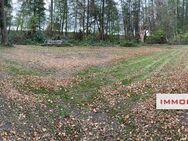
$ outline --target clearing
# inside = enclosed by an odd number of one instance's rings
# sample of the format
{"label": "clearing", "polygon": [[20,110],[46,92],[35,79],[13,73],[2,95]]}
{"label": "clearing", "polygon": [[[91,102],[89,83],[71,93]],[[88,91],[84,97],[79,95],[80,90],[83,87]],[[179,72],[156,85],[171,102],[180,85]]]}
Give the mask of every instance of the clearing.
{"label": "clearing", "polygon": [[14,48],[0,48],[0,140],[43,140],[55,140],[59,141],[66,140],[105,140],[109,141],[118,140],[131,140],[129,141],[152,140],[156,141],[163,140],[188,140],[188,115],[187,111],[166,111],[156,110],[155,105],[155,93],[188,93],[188,47],[184,46],[173,46],[129,48],[94,48],[74,47],[66,48],[44,47],[22,46],[17,46]]}

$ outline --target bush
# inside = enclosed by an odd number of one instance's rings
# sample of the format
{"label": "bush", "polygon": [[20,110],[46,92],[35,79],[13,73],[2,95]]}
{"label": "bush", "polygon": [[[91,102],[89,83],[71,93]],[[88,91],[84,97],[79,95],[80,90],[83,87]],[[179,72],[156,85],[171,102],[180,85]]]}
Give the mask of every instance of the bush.
{"label": "bush", "polygon": [[158,30],[152,34],[152,35],[148,37],[147,36],[146,43],[153,44],[162,44],[167,43],[166,39],[166,35],[164,31],[162,30]]}
{"label": "bush", "polygon": [[44,43],[45,39],[45,37],[44,33],[40,32],[37,32],[31,35],[31,39],[33,42],[40,43]]}
{"label": "bush", "polygon": [[139,45],[134,41],[122,41],[121,43],[120,41],[120,46],[123,47],[137,47]]}
{"label": "bush", "polygon": [[10,43],[13,44],[18,44],[25,45],[29,44],[30,45],[34,45],[44,43],[45,39],[45,36],[43,32],[39,32],[33,33],[25,31],[10,31],[9,35],[8,35]]}
{"label": "bush", "polygon": [[17,31],[18,32],[14,31],[10,31],[9,35],[8,33],[9,42],[12,44],[23,44],[26,40],[27,39],[26,36],[25,32]]}
{"label": "bush", "polygon": [[181,45],[187,45],[188,43],[188,33],[183,33],[185,34],[180,34],[175,37],[174,38],[171,42],[170,40],[170,44]]}

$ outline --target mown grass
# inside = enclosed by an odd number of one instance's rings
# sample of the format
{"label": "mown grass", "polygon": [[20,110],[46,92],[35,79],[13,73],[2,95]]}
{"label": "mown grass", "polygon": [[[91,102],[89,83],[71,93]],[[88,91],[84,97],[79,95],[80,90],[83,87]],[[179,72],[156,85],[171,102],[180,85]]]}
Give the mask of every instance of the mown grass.
{"label": "mown grass", "polygon": [[29,67],[25,66],[27,65],[22,65],[15,61],[7,60],[3,60],[4,62],[4,67],[7,73],[8,73],[15,76],[21,75],[25,76],[23,75],[38,76],[46,76],[52,73],[49,71],[43,71],[45,70]]}
{"label": "mown grass", "polygon": [[[87,105],[92,102],[96,97],[100,95],[99,91],[102,87],[109,86],[113,87],[113,84],[117,82],[122,82],[123,85],[129,85],[132,83],[146,79],[150,77],[155,73],[160,71],[163,67],[169,63],[181,53],[179,50],[171,49],[166,51],[147,56],[139,57],[122,62],[114,65],[115,66],[101,67],[93,67],[79,73],[78,76],[85,79],[78,84],[74,85],[66,90],[63,88],[57,91],[50,91],[45,88],[29,88],[32,92],[38,95],[44,94],[50,99],[61,99],[63,104],[58,106],[61,109],[63,109],[63,116],[69,112],[66,112],[71,110],[66,108],[66,104],[70,104],[76,107],[82,107],[87,108]],[[121,113],[126,112],[139,100],[143,100],[149,96],[147,95],[135,95],[133,94],[127,102],[121,105]],[[113,116],[120,112],[120,109],[111,109],[110,115]],[[57,107],[56,103],[50,103],[51,107]],[[99,102],[105,102],[104,100]],[[121,94],[127,94],[126,93]]]}
{"label": "mown grass", "polygon": [[[110,66],[98,67],[92,67],[77,74],[79,78],[84,78],[84,80],[79,83],[72,86],[66,89],[62,87],[60,90],[50,90],[44,87],[35,88],[28,85],[26,87],[22,86],[17,86],[28,91],[28,90],[39,96],[44,95],[49,99],[56,101],[62,101],[58,103],[51,103],[49,102],[48,106],[53,109],[57,108],[62,117],[67,116],[71,109],[66,105],[71,105],[74,107],[81,107],[87,109],[87,105],[93,102],[96,97],[100,96],[99,90],[103,87],[109,86],[113,88],[115,83],[120,82],[124,85],[129,85],[137,81],[141,81],[151,77],[155,73],[160,72],[163,68],[163,67],[177,59],[182,52],[177,49],[171,49],[161,52],[150,55],[130,59],[126,61],[122,61],[116,64]],[[113,117],[118,114],[127,113],[137,101],[144,100],[150,96],[148,95],[138,95],[132,94],[128,101],[125,102],[120,105],[120,108],[110,108],[104,99],[99,99],[102,101],[97,101],[103,103],[107,106],[103,109],[110,109],[108,114]],[[43,75],[46,73],[38,71],[40,70],[35,70],[30,68],[26,68],[16,63],[17,62],[6,61],[7,66],[9,72],[15,75]],[[125,96],[126,92],[125,92],[120,93]]]}
{"label": "mown grass", "polygon": [[[124,90],[119,92],[118,95],[122,95],[117,98],[120,102],[114,105],[115,106],[110,105],[108,100],[104,97],[100,90],[102,88],[109,87],[113,90],[118,89],[116,83],[128,86],[138,81],[142,81],[146,79],[150,78],[156,73],[164,72],[169,69],[172,70],[175,66],[180,63],[186,67],[187,65],[185,61],[186,54],[185,50],[181,49],[166,49],[164,51],[145,56],[138,57],[123,61],[107,66],[101,66],[91,67],[77,74],[76,75],[83,80],[79,83],[75,83],[69,87],[53,90],[43,87],[38,86],[34,87],[28,83],[24,85],[21,82],[21,85],[17,84],[15,86],[19,89],[24,90],[26,95],[28,91],[34,92],[32,93],[42,98],[47,98],[44,99],[47,109],[43,110],[40,106],[34,112],[29,108],[27,109],[27,113],[29,116],[29,121],[38,122],[38,120],[34,121],[37,111],[39,116],[46,117],[52,124],[60,116],[65,119],[74,113],[79,115],[81,120],[85,119],[93,114],[90,105],[94,103],[96,107],[99,106],[101,108],[96,110],[99,117],[101,113],[105,113],[109,120],[109,123],[115,120],[119,125],[126,124],[126,130],[122,132],[125,140],[129,139],[130,132],[135,132],[138,128],[137,124],[131,114],[130,118],[132,121],[127,125],[125,122],[125,116],[129,114],[131,109],[133,109],[136,103],[147,100],[151,96],[152,90],[148,88],[144,89],[144,93],[139,94],[137,93],[131,93]],[[6,71],[11,74],[15,76],[19,75],[42,76],[48,75],[48,70],[44,71],[23,66],[14,61],[5,60],[6,67]],[[67,126],[69,127],[65,127],[66,132],[71,135],[75,132],[75,128]],[[153,130],[157,128],[161,129],[161,122],[150,130]],[[120,98],[124,95],[129,95],[126,100]],[[49,128],[53,130],[55,135],[55,127],[52,125],[53,126]],[[42,113],[49,110],[54,112],[44,113],[46,114]],[[156,140],[160,139],[156,137]],[[111,96],[116,97],[116,95]],[[83,127],[78,127],[79,129]]]}
{"label": "mown grass", "polygon": [[[167,49],[160,52],[144,56],[134,58],[124,61],[119,62],[106,66],[99,66],[91,67],[87,69],[76,74],[78,78],[82,80],[78,83],[74,83],[69,87],[61,87],[61,89],[55,90],[48,89],[47,87],[34,87],[28,83],[25,85],[21,84],[15,85],[21,89],[25,91],[25,92],[30,91],[34,94],[40,98],[45,98],[44,100],[48,110],[54,111],[45,115],[48,120],[53,124],[59,115],[64,119],[77,115],[79,116],[78,120],[85,120],[90,116],[94,114],[91,110],[93,107],[97,109],[97,116],[101,116],[100,113],[105,114],[108,118],[110,124],[113,120],[118,126],[122,125],[126,125],[125,131],[121,131],[122,136],[125,140],[129,140],[130,132],[137,132],[138,127],[133,115],[130,114],[130,112],[138,102],[145,101],[150,98],[152,93],[152,89],[148,88],[144,89],[144,93],[139,93],[130,92],[125,90],[121,91],[118,91],[118,94],[110,95],[109,96],[113,100],[117,100],[118,102],[111,106],[108,98],[108,94],[103,96],[101,89],[106,87],[110,87],[110,90],[115,90],[118,88],[118,84],[128,86],[136,82],[151,78],[154,74],[163,72],[164,74],[166,70],[174,68],[172,64],[185,63],[183,58],[186,56],[184,50],[178,49]],[[26,68],[20,65],[15,62],[7,62],[7,70],[11,73],[15,75],[35,75],[39,76],[45,74],[46,72],[42,72],[42,74],[40,70],[35,70],[31,68]],[[68,126],[64,129],[67,134],[71,135],[76,129]],[[34,119],[34,115],[30,114],[30,110],[28,110],[28,115],[32,118],[28,120]],[[153,127],[153,129],[161,129],[162,122],[158,124],[159,127]],[[44,115],[41,111],[40,106],[37,111],[40,115]],[[125,117],[129,114],[129,123],[127,124]],[[51,128],[55,134],[56,130],[52,124]],[[123,99],[125,95],[129,95],[127,99]],[[156,140],[158,139],[156,135]],[[77,127],[80,129],[81,127]]]}
{"label": "mown grass", "polygon": [[102,86],[108,85],[112,84],[116,82],[123,82],[128,85],[129,84],[135,81],[140,81],[143,77],[146,78],[152,73],[156,71],[161,65],[165,65],[163,63],[167,58],[171,58],[169,60],[178,53],[176,53],[176,51],[172,50],[174,51],[169,51],[169,55],[166,51],[165,53],[152,56],[148,56],[143,59],[144,60],[139,62],[140,58],[135,59],[134,62],[125,62],[112,67],[113,68],[107,67],[109,68],[94,68],[95,71],[93,72],[93,68],[91,73],[90,71],[83,72],[79,75],[84,76],[92,76],[93,73],[94,75],[90,78],[76,86],[72,88],[69,92],[71,94],[72,92],[72,95],[76,93],[76,96],[81,96],[80,98],[78,97],[75,99],[85,99],[85,96],[81,97],[84,92],[87,92],[90,97],[95,97],[90,95],[95,95],[97,90]]}

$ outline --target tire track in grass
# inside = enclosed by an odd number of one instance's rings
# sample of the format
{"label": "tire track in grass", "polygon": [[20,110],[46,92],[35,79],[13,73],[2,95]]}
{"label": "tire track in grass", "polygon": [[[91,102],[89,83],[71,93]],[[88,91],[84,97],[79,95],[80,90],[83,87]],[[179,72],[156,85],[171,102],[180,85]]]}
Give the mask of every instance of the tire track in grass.
{"label": "tire track in grass", "polygon": [[185,61],[187,58],[187,52],[184,50],[177,50],[178,52],[178,54],[177,54],[171,58],[171,60],[165,65],[164,66],[162,69],[161,67],[159,72],[165,75],[166,74],[170,72],[176,71],[182,69],[180,70],[184,70],[186,66]]}
{"label": "tire track in grass", "polygon": [[[175,52],[176,51],[172,52],[172,53],[165,56],[161,58],[160,59],[150,63],[144,68],[138,72],[137,73],[136,75],[134,74],[129,77],[130,80],[131,78],[131,82],[129,79],[128,83],[124,84],[126,85],[130,85],[129,84],[136,81],[143,80],[152,75],[154,72],[159,71],[168,63],[170,62],[170,61],[173,57],[178,55],[179,54],[181,53],[179,52]],[[150,73],[149,70],[152,70]],[[125,80],[126,82],[126,79]]]}
{"label": "tire track in grass", "polygon": [[[127,69],[122,69],[124,68],[123,66],[121,71],[120,69],[119,71],[119,67],[115,67],[116,69],[114,72],[114,68],[109,70],[108,72],[107,72],[103,70],[102,73],[101,73],[93,78],[90,79],[83,82],[79,84],[77,88],[74,88],[72,92],[70,93],[76,93],[76,95],[80,95],[85,94],[87,95],[86,98],[86,100],[88,95],[91,98],[88,99],[93,99],[97,94],[100,87],[110,84],[114,84],[113,83],[118,81],[122,79],[122,76],[125,76],[125,73],[129,74],[133,72],[136,72],[145,66],[145,64],[152,63],[155,59],[159,57],[161,55],[156,55],[158,56],[149,56],[149,58],[153,58],[151,60],[143,59],[143,60],[139,62],[139,66],[136,62],[136,64],[127,65],[127,64],[125,65],[129,66],[125,68]],[[108,79],[108,74],[110,75],[114,75],[116,77],[114,82]],[[130,69],[131,66],[133,69],[131,72]],[[121,72],[119,75],[117,72],[117,71]],[[165,52],[164,54],[166,54]],[[100,71],[99,69],[98,71]],[[124,80],[124,77],[123,78]]]}
{"label": "tire track in grass", "polygon": [[[156,55],[155,53],[153,57],[153,55],[148,57],[149,56],[145,57],[148,59],[142,59],[142,61],[136,61],[139,59],[138,57],[135,61],[137,62],[135,63],[131,62],[133,63],[130,64],[126,62],[126,63],[120,65],[120,68],[119,65],[114,67],[114,68],[107,70],[106,73],[110,74],[120,80],[122,80],[122,76],[130,76],[135,75],[135,74],[138,70],[142,70],[145,66],[152,63],[153,61],[158,60],[159,57],[162,56],[166,55],[167,53],[166,51],[162,53]],[[170,49],[170,53],[172,52]]]}
{"label": "tire track in grass", "polygon": [[147,70],[151,68],[151,67],[159,62],[162,62],[160,61],[168,59],[171,55],[175,55],[176,53],[174,50],[171,54],[167,54],[167,55],[162,57],[158,60],[157,60],[152,63],[147,65],[144,69],[145,70]]}
{"label": "tire track in grass", "polygon": [[179,54],[175,56],[173,56],[173,57],[168,63],[168,64],[163,67],[160,71],[160,73],[162,73],[164,75],[169,73],[170,72],[176,71],[180,69],[183,70],[184,70],[186,65],[185,64],[186,57],[187,53],[185,50],[178,50],[179,52]]}
{"label": "tire track in grass", "polygon": [[[89,76],[93,74],[95,74],[95,77],[100,77],[105,74],[105,75],[109,74],[113,77],[115,77],[115,81],[119,81],[117,80],[120,79],[122,79],[122,75],[129,75],[135,72],[135,70],[139,70],[143,68],[146,65],[152,61],[159,58],[161,56],[163,56],[167,54],[172,52],[172,50],[166,50],[163,52],[155,53],[151,55],[147,56],[138,57],[134,58],[131,59],[126,61],[122,61],[114,66],[103,68],[98,68],[94,67],[89,69],[90,70],[86,70],[86,72],[82,72],[81,76]],[[120,76],[118,79],[118,75],[120,75]]]}
{"label": "tire track in grass", "polygon": [[[94,96],[98,96],[99,94],[97,90],[101,88],[101,86],[107,86],[108,84],[112,85],[114,83],[110,80],[107,79],[109,79],[108,75],[112,74],[110,73],[116,74],[119,70],[119,69],[116,65],[113,69],[105,68],[109,70],[107,75],[107,71],[101,70],[102,69],[96,70],[100,73],[97,76],[87,79],[85,83],[82,87],[84,89],[80,89],[74,88],[75,91],[70,92],[73,94],[78,93],[75,95],[82,95],[82,92],[88,94],[88,95],[92,95],[90,100],[89,101],[86,97],[86,103],[90,103],[92,101],[91,100],[96,102],[98,106],[99,105],[101,104],[103,109],[108,108],[108,110],[113,111],[112,116],[107,113],[106,113],[110,120],[112,120],[114,115],[115,119],[119,118],[115,116],[116,115],[123,114],[127,114],[128,110],[134,106],[134,103],[138,102],[142,97],[142,95],[131,96],[126,102],[122,99],[119,99],[125,103],[119,106],[121,107],[118,109],[117,105],[113,108],[108,107],[109,103],[101,103],[106,101],[100,101],[93,99]],[[156,57],[150,57],[153,59],[144,59],[137,64],[132,63],[129,65],[126,64],[120,65],[120,69],[121,73],[120,72],[119,77],[116,77],[115,81],[117,82],[118,81],[127,78],[127,76],[123,76],[121,75],[126,74],[129,76],[133,77],[134,82],[135,81],[149,77],[155,72],[159,72],[167,65],[172,62],[176,58],[180,58],[179,54],[181,54],[181,51],[177,50],[172,50],[168,52],[170,53],[165,52],[164,54],[160,55],[156,55]],[[134,67],[130,71],[129,67]],[[88,81],[91,85],[90,84],[86,85]],[[92,87],[93,84],[97,86]],[[100,112],[99,111],[98,116],[100,116]],[[96,90],[92,91],[94,87],[95,89]],[[143,95],[144,98],[147,95]],[[80,100],[79,97],[78,96],[78,100]],[[127,65],[128,67],[124,68]],[[134,61],[138,61],[137,59]],[[87,115],[85,116],[89,116],[89,114]],[[128,83],[129,84],[133,82]],[[77,98],[77,97],[73,97],[76,98]],[[104,107],[103,104],[105,105]]]}
{"label": "tire track in grass", "polygon": [[[164,56],[159,59],[157,57],[157,60],[154,59],[154,61],[153,59],[151,63],[150,61],[147,65],[146,63],[146,66],[137,70],[136,71],[136,75],[135,72],[130,72],[134,74],[130,74],[127,79],[123,80],[121,80],[125,83],[123,84],[127,84],[127,85],[135,81],[139,80],[143,80],[152,75],[152,73],[156,71],[156,68],[160,67],[159,70],[164,67],[176,53],[176,51],[175,51],[171,52],[171,53]],[[126,80],[128,80],[128,83],[126,83]],[[158,57],[160,57],[159,55]],[[170,57],[171,55],[172,57]]]}
{"label": "tire track in grass", "polygon": [[[78,84],[74,86],[71,88],[69,88],[67,92],[58,92],[58,95],[68,95],[69,97],[67,100],[79,105],[86,102],[87,103],[93,99],[98,93],[98,89],[99,90],[101,86],[109,85],[120,80],[121,77],[122,80],[122,73],[123,75],[124,77],[126,73],[132,73],[129,68],[131,64],[131,66],[133,69],[133,71],[136,71],[141,69],[144,65],[149,63],[153,61],[160,56],[162,55],[160,54],[153,54],[155,55],[145,57],[148,59],[142,59],[142,61],[138,61],[138,59],[136,59],[136,63],[127,64],[127,62],[125,62],[126,66],[129,66],[125,68],[127,69],[121,69],[122,72],[119,79],[117,76],[115,80],[113,80],[108,76],[112,74],[116,75],[116,71],[117,69],[119,71],[118,67],[115,66],[116,70],[108,68],[96,70],[96,74],[97,72],[98,74],[92,77],[87,78]],[[161,54],[165,54],[164,52]],[[107,69],[108,73],[106,71]],[[123,66],[122,68],[124,68]],[[109,69],[111,70],[108,70]]]}
{"label": "tire track in grass", "polygon": [[[177,50],[177,54],[175,54],[175,55],[171,57],[162,64],[162,66],[160,66],[160,68],[155,71],[159,71],[161,74],[161,72],[166,71],[162,77],[167,77],[167,75],[169,72],[180,71],[183,73],[182,70],[186,65],[182,66],[182,64],[186,63],[187,57],[187,51],[183,50]],[[184,126],[185,130],[186,131],[181,132],[185,135],[188,134],[188,114],[186,110],[182,115],[180,119],[180,124]],[[163,67],[164,65],[165,67],[165,68]],[[171,113],[166,113],[169,114]]]}
{"label": "tire track in grass", "polygon": [[173,56],[172,56],[168,59],[155,71],[160,72],[161,72],[163,68],[169,64],[171,64],[172,62],[172,65],[174,61],[178,59],[176,58],[181,58],[178,56],[182,54],[182,53],[180,50],[178,53]]}
{"label": "tire track in grass", "polygon": [[[179,54],[180,56],[181,52],[177,52],[174,54],[172,54],[163,60],[162,60],[158,63],[162,63],[160,65],[155,68],[157,69],[155,69],[148,74],[149,75],[144,75],[142,79],[143,79],[143,80],[148,78],[152,76],[153,74],[161,72],[164,67],[177,57],[177,59]],[[165,62],[162,62],[163,61]]]}
{"label": "tire track in grass", "polygon": [[[115,67],[111,69],[106,72],[106,69],[101,71],[100,69],[98,70],[99,74],[95,76],[85,80],[69,90],[68,95],[69,95],[73,96],[76,103],[80,103],[80,104],[85,102],[87,103],[91,101],[92,99],[98,95],[98,91],[99,91],[101,87],[105,87],[106,86],[111,85],[116,82],[124,80],[126,76],[126,78],[131,74],[132,77],[136,78],[135,80],[143,73],[143,69],[142,69],[145,65],[145,71],[147,71],[153,67],[155,65],[162,60],[164,60],[170,56],[171,54],[175,54],[175,51],[170,51],[169,55],[168,53],[167,55],[166,51],[160,59],[157,59],[162,55],[160,54],[152,56],[150,56],[148,57],[153,59],[144,59],[137,64],[137,63],[131,63],[131,65],[125,63],[126,65],[123,64],[123,66],[128,66],[124,69],[119,70],[119,67]],[[108,76],[110,75],[114,75],[115,79],[113,80]],[[133,70],[128,69],[132,66]],[[121,73],[116,73],[119,71]],[[148,64],[150,65],[152,66],[148,66]],[[120,66],[123,68],[125,67]],[[139,74],[136,73],[139,72]],[[137,58],[136,61],[137,62]]]}
{"label": "tire track in grass", "polygon": [[100,75],[103,73],[115,73],[123,71],[124,74],[126,72],[124,71],[131,72],[130,68],[136,69],[134,68],[136,67],[140,67],[138,66],[143,67],[140,65],[144,65],[144,63],[149,62],[154,59],[167,53],[168,52],[172,52],[168,50],[167,51],[154,53],[151,55],[144,56],[128,59],[130,60],[122,61],[118,63],[113,66],[104,67],[100,68],[96,67],[92,67],[89,69],[83,72],[83,71],[79,74],[77,75],[82,76],[88,76],[94,73],[95,73],[95,76]]}
{"label": "tire track in grass", "polygon": [[[128,68],[128,66],[137,64],[141,63],[150,59],[154,59],[152,58],[157,57],[160,55],[164,54],[164,52],[158,52],[160,53],[156,53],[148,56],[142,56],[137,58],[133,58],[127,61],[126,60],[126,65]],[[122,65],[122,62],[121,63]]]}
{"label": "tire track in grass", "polygon": [[[161,63],[162,62],[167,58],[169,58],[169,56],[174,56],[172,55],[176,54],[176,51],[175,51],[171,52],[171,53],[164,56],[159,59],[155,60],[156,58],[151,61],[151,59],[148,63],[147,61],[146,64],[149,64],[149,68],[148,65],[143,69],[148,72],[148,70],[152,68],[154,65],[154,68],[157,68]],[[140,73],[135,76],[135,73],[131,76],[134,80],[135,81],[140,78],[140,75],[142,78],[143,74],[143,70],[140,71],[140,68],[136,68],[138,69],[133,70],[137,72],[138,70],[139,72]],[[98,85],[100,86],[96,89],[100,90],[102,87],[105,87],[113,84],[114,83],[106,84],[105,83],[102,85]],[[95,94],[93,92],[92,100],[95,96],[95,98],[98,97],[97,91]],[[145,65],[145,62],[143,63],[141,63],[141,66],[142,68],[144,63]],[[126,70],[130,73],[132,73],[132,71]],[[122,79],[118,79],[116,82],[120,80],[122,80]],[[129,84],[133,82],[131,82],[126,83]],[[169,61],[171,59],[170,57]],[[158,57],[160,57],[159,55]],[[124,79],[126,78],[122,78]],[[93,81],[95,81],[94,79]]]}
{"label": "tire track in grass", "polygon": [[[157,52],[157,55],[155,54],[145,57],[148,59],[143,58],[140,62],[138,58],[135,59],[136,63],[135,63],[131,61],[131,63],[124,62],[123,64],[119,64],[113,68],[100,68],[97,70],[95,70],[98,74],[95,76],[88,78],[87,78],[81,82],[77,85],[70,88],[65,92],[66,91],[60,91],[56,97],[62,97],[62,95],[66,95],[69,97],[66,99],[61,99],[66,103],[70,103],[74,105],[80,105],[80,106],[91,102],[99,93],[98,91],[102,88],[100,87],[111,85],[115,83],[113,82],[117,82],[122,80],[126,77],[133,73],[134,78],[138,71],[141,75],[143,73],[142,68],[146,66],[148,66],[148,64],[154,64],[149,67],[146,67],[146,70],[150,69],[151,67],[152,66],[156,64],[159,60],[159,57],[161,61],[162,60],[169,56],[168,55],[167,52],[169,52],[169,54],[173,54],[175,52],[172,50],[158,54]],[[112,79],[108,76],[110,75],[115,75],[115,80],[110,80]],[[116,74],[117,72],[118,71],[122,72],[120,74]],[[130,71],[130,66],[133,69],[131,70]],[[119,67],[121,68],[119,71]],[[123,67],[127,66],[126,67],[126,68]]]}
{"label": "tire track in grass", "polygon": [[152,55],[139,57],[140,58],[134,58],[129,60],[125,62],[121,62],[120,65],[116,65],[115,67],[112,67],[112,71],[114,68],[115,70],[120,69],[124,69],[125,67],[129,67],[133,65],[142,64],[144,62],[149,61],[158,57],[161,55],[166,54],[166,52],[161,52],[163,53],[159,52],[161,53],[156,53]]}
{"label": "tire track in grass", "polygon": [[[159,60],[156,65],[155,64],[153,69],[152,70],[154,71],[148,72],[147,72],[139,77],[136,78],[136,80],[135,78],[133,82],[141,80],[144,80],[148,78],[149,77],[151,77],[154,72],[161,72],[163,68],[173,61],[177,56],[178,59],[178,55],[179,55],[183,52],[179,51],[175,51],[175,52]],[[144,99],[150,95],[135,95],[137,96],[132,96],[134,97],[127,101],[132,101],[128,103],[131,103],[127,106],[125,107],[130,107],[125,109],[131,109],[132,106],[138,101],[142,99]],[[153,66],[151,64],[149,68]]]}
{"label": "tire track in grass", "polygon": [[[177,56],[182,52],[178,52],[174,51],[173,52],[160,58],[160,59],[153,62],[149,64],[144,68],[147,72],[150,69],[152,69],[152,71],[147,73],[149,73],[149,75],[146,73],[142,74],[143,71],[139,72],[141,75],[141,76],[139,75],[135,77],[133,74],[132,78],[135,79],[131,82],[127,83],[127,85],[128,85],[133,82],[142,79],[140,78],[144,79],[150,76],[153,72],[157,70],[158,71],[162,68],[167,64],[169,63],[172,58]],[[123,115],[127,113],[135,104],[136,103],[140,100],[144,100],[146,98],[150,96],[147,94],[144,95],[132,95],[126,102],[123,100],[119,100],[122,101],[118,103],[121,103],[117,105],[113,108],[111,107],[109,114],[110,117],[121,117],[120,115]],[[109,106],[108,101],[106,104],[107,108]],[[102,99],[103,103],[105,103],[105,99]],[[120,123],[122,119],[120,118]],[[117,108],[117,107],[121,107],[122,108]],[[159,68],[159,69],[156,68],[160,67]],[[122,110],[119,110],[120,109]]]}
{"label": "tire track in grass", "polygon": [[186,49],[185,53],[184,51],[185,54],[183,63],[184,67],[183,71],[184,70],[186,73],[188,70],[188,49]]}

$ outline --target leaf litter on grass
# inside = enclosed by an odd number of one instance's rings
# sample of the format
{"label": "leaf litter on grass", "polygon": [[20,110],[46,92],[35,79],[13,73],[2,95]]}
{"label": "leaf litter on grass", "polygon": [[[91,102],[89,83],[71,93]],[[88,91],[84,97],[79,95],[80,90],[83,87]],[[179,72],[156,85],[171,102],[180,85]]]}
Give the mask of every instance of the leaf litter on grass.
{"label": "leaf litter on grass", "polygon": [[[140,74],[137,76],[132,76],[128,79],[125,77],[120,77],[123,73],[128,75],[129,70],[122,66],[121,72],[116,75],[115,71],[109,72],[116,76],[104,75],[105,72],[96,70],[90,74],[79,77],[69,80],[61,80],[52,77],[36,76],[14,76],[2,82],[3,84],[2,89],[11,91],[6,95],[4,91],[1,95],[7,101],[7,105],[11,105],[10,109],[14,110],[8,113],[13,116],[9,120],[16,124],[12,124],[12,129],[15,129],[16,131],[3,132],[2,137],[6,140],[89,140],[175,140],[186,139],[186,128],[180,120],[180,116],[184,115],[184,111],[177,111],[173,112],[165,111],[156,111],[154,102],[155,98],[153,94],[161,90],[160,92],[187,92],[187,73],[180,71],[170,72],[154,75],[153,72],[147,77],[147,74],[140,68],[144,65],[146,65],[145,69],[147,73],[151,70],[156,69],[161,66],[162,68],[168,65],[169,61],[165,61],[165,65],[163,62],[166,58],[169,60],[174,56],[178,58],[178,53],[170,51],[172,54],[161,57],[162,58],[155,57],[151,60],[143,59],[140,65],[132,65],[135,69],[135,75]],[[81,105],[78,105],[78,100],[84,100],[85,104]],[[103,78],[98,79],[98,77],[107,77],[107,79],[114,79],[109,82]],[[90,94],[95,94],[89,99],[85,97]],[[70,99],[61,96],[67,93]],[[31,103],[34,98],[33,107],[32,107],[27,103]],[[14,96],[12,98],[5,98],[8,95]],[[47,97],[40,97],[39,94],[43,94]],[[62,87],[66,89],[66,91],[61,91]],[[95,85],[95,81],[100,84],[101,85]],[[86,85],[85,82],[93,82]],[[55,94],[55,97],[47,96]],[[15,94],[20,98],[14,98]],[[142,80],[142,78],[148,78],[146,80]],[[23,99],[31,99],[31,101],[25,100]],[[182,62],[185,62],[185,57]],[[139,63],[138,58],[136,62]],[[117,67],[121,68],[121,65]],[[160,69],[159,71],[165,71]],[[3,125],[9,125],[8,123]]]}

